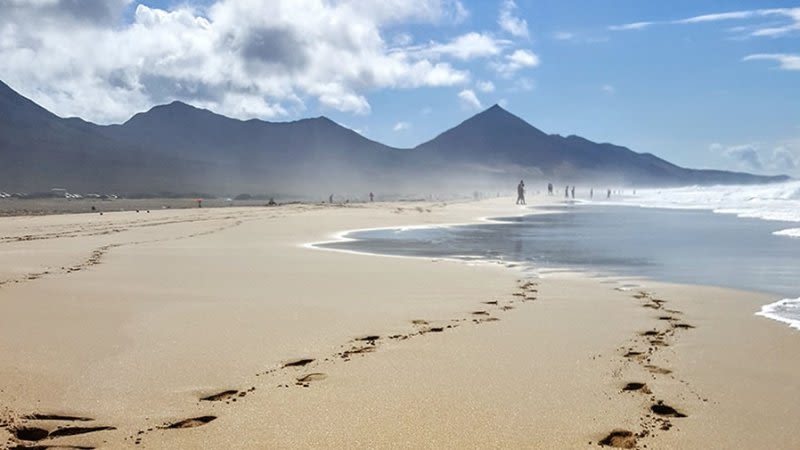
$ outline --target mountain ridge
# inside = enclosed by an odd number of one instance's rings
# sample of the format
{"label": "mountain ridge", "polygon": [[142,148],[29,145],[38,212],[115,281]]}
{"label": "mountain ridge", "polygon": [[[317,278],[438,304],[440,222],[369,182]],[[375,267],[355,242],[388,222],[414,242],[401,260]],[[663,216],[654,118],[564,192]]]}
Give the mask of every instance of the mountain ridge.
{"label": "mountain ridge", "polygon": [[81,190],[172,191],[265,192],[271,190],[308,193],[323,190],[362,190],[377,185],[383,189],[414,192],[451,189],[495,189],[523,176],[571,182],[592,180],[617,185],[667,185],[770,182],[788,179],[784,176],[773,177],[725,171],[685,169],[649,153],[636,153],[628,148],[610,143],[597,143],[577,135],[548,134],[496,104],[411,149],[395,148],[367,138],[325,116],[282,122],[232,118],[176,100],[136,114],[122,124],[98,125],[79,118],[61,118],[21,95],[0,80],[0,157],[5,163],[0,170],[0,190],[33,190],[62,185]]}

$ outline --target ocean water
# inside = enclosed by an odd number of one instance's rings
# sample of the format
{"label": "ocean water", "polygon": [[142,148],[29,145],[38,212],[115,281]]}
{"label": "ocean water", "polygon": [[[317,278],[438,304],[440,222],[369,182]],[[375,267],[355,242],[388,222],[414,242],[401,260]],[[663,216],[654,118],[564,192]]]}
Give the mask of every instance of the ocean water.
{"label": "ocean water", "polygon": [[800,252],[800,181],[762,186],[699,187],[671,189],[628,191],[609,200],[591,201],[576,190],[577,202],[542,209],[546,214],[528,215],[469,225],[421,228],[364,230],[348,233],[345,240],[319,245],[327,248],[389,255],[439,257],[473,260],[496,260],[525,265],[534,270],[562,268],[614,275],[637,276],[672,282],[720,286],[773,293],[777,301],[764,306],[758,314],[784,322],[800,330]]}

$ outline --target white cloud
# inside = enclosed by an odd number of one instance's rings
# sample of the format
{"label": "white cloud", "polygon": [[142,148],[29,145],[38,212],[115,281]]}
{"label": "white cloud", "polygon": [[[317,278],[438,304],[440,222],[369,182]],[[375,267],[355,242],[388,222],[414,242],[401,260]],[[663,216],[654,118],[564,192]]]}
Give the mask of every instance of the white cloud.
{"label": "white cloud", "polygon": [[749,145],[740,145],[729,147],[724,150],[724,154],[728,157],[738,162],[742,167],[757,170],[763,170],[763,165],[758,151],[755,146],[747,144]]}
{"label": "white cloud", "polygon": [[479,109],[483,107],[480,101],[477,97],[474,91],[470,89],[465,89],[458,93],[458,97],[461,101],[462,105],[470,109]]}
{"label": "white cloud", "polygon": [[503,30],[515,37],[527,38],[529,35],[527,20],[517,17],[514,13],[517,8],[516,3],[512,0],[504,0],[501,5],[498,19],[498,23]]}
{"label": "white cloud", "polygon": [[568,41],[574,40],[576,36],[575,35],[574,33],[570,32],[565,32],[561,31],[563,32],[557,32],[553,34],[553,38],[557,40]]}
{"label": "white cloud", "polygon": [[393,131],[397,132],[410,129],[412,125],[408,122],[404,121],[400,121],[395,124],[393,128]]}
{"label": "white cloud", "polygon": [[611,85],[607,84],[605,84],[601,86],[601,90],[609,94],[614,94],[616,91],[615,87]]}
{"label": "white cloud", "polygon": [[607,28],[614,31],[637,30],[643,29],[656,24],[697,24],[736,20],[743,20],[765,18],[777,18],[788,19],[788,22],[777,25],[773,23],[759,24],[754,27],[749,27],[748,35],[752,36],[773,37],[784,35],[793,32],[800,32],[800,8],[775,8],[771,9],[762,9],[746,10],[718,13],[705,14],[672,21],[640,22],[611,26]]}
{"label": "white cloud", "polygon": [[784,168],[780,170],[794,171],[800,166],[800,154],[793,152],[788,148],[784,146],[779,146],[774,149],[772,153],[772,159],[777,167]]}
{"label": "white cloud", "polygon": [[399,46],[406,46],[410,45],[413,41],[413,36],[408,33],[400,33],[395,35],[392,41],[394,45]]}
{"label": "white cloud", "polygon": [[495,91],[495,85],[490,81],[480,81],[476,83],[476,88],[482,92],[486,92],[487,93]]}
{"label": "white cloud", "polygon": [[411,51],[427,57],[438,58],[444,56],[450,56],[462,60],[468,60],[479,58],[494,56],[501,53],[502,49],[512,43],[509,40],[497,39],[489,35],[475,32],[472,32],[459,36],[446,43],[439,43],[433,42],[426,46],[404,49],[404,51]]}
{"label": "white cloud", "polygon": [[651,26],[655,24],[655,22],[641,21],[642,22],[637,22],[619,25],[613,25],[608,27],[609,30],[614,31],[618,31],[639,30],[644,29]]}
{"label": "white cloud", "polygon": [[754,55],[749,55],[743,58],[743,61],[764,60],[776,61],[779,63],[779,67],[784,70],[800,70],[800,55],[788,54],[752,54]]}
{"label": "white cloud", "polygon": [[535,84],[533,80],[529,78],[523,77],[516,80],[513,87],[512,91],[516,91],[525,92],[531,91],[535,88]]}
{"label": "white cloud", "polygon": [[505,56],[505,61],[501,62],[496,62],[492,64],[493,68],[502,74],[509,75],[525,67],[534,67],[539,65],[540,61],[537,55],[528,50],[519,49],[508,55]]}
{"label": "white cloud", "polygon": [[[401,48],[390,48],[383,35],[396,26],[416,23],[441,24],[462,22],[468,13],[458,0],[387,0],[382,2],[309,0],[218,0],[199,12],[184,2],[169,11],[138,4],[130,24],[120,24],[130,0],[96,0],[70,1],[46,0],[0,0],[0,57],[3,81],[61,116],[77,116],[103,123],[125,120],[134,113],[171,100],[179,100],[236,117],[280,117],[304,110],[309,102],[345,112],[369,113],[368,93],[375,90],[464,85],[470,80],[470,71],[454,67],[461,59],[501,53],[480,39],[453,40],[451,49],[432,56]],[[470,50],[456,51],[456,43],[473,45]],[[404,36],[398,42],[411,42]]]}
{"label": "white cloud", "polygon": [[733,163],[732,169],[749,170],[774,173],[795,173],[800,166],[800,140],[787,140],[770,145],[757,144],[743,144],[727,146],[715,142],[709,146],[710,150],[727,158]]}

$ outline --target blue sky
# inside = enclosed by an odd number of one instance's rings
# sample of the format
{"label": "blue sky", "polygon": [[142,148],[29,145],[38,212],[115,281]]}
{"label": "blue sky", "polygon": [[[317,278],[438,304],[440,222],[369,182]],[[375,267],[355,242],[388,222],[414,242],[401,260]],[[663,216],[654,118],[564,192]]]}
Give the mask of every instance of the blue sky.
{"label": "blue sky", "polygon": [[[10,63],[0,67],[0,79],[61,115],[76,115],[102,123],[118,122],[152,105],[178,99],[236,117],[283,121],[323,114],[376,140],[399,147],[413,147],[496,102],[546,132],[577,135],[649,152],[686,166],[800,174],[800,2],[676,0],[665,2],[622,0],[601,2],[540,0],[490,1],[427,0],[258,2],[251,0],[193,1],[86,1],[77,12],[56,0],[17,0],[0,4],[0,56]],[[66,59],[63,40],[82,50]],[[43,68],[33,61],[52,61]]]}

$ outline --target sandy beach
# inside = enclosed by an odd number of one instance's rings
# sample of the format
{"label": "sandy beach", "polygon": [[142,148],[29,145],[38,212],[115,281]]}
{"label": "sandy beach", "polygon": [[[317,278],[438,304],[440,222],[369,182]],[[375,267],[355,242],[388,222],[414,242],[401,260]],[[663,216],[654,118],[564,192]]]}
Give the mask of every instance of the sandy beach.
{"label": "sandy beach", "polygon": [[798,382],[800,331],[753,314],[776,298],[766,294],[556,272],[534,275],[506,265],[356,254],[310,248],[305,244],[329,240],[348,229],[458,223],[531,212],[504,198],[473,202],[436,202],[186,209],[6,217],[0,219],[0,448],[596,448],[603,444],[623,448],[800,448],[800,386]]}

